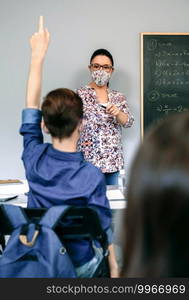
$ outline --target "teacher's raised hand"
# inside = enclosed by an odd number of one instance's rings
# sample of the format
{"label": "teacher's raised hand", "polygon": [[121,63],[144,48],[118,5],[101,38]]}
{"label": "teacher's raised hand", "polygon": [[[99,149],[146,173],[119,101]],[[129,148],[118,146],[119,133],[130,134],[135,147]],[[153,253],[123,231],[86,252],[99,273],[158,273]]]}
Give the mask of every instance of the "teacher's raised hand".
{"label": "teacher's raised hand", "polygon": [[31,36],[30,42],[32,53],[32,59],[43,60],[45,56],[46,52],[48,48],[50,37],[50,35],[47,29],[45,28],[44,27],[44,20],[43,16],[40,16],[39,21],[38,31]]}

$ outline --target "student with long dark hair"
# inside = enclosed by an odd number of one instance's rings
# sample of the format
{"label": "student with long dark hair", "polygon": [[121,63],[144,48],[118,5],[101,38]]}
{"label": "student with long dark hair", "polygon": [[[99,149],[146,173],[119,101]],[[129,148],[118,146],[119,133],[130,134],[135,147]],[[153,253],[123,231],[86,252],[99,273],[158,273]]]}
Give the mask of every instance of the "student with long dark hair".
{"label": "student with long dark hair", "polygon": [[124,220],[124,228],[126,229],[123,253],[123,263],[122,276],[131,277],[189,277],[189,240],[188,236],[189,222],[189,112],[172,115],[153,127],[146,135],[142,144],[139,148],[133,163],[131,170],[127,193],[128,205],[125,211]]}
{"label": "student with long dark hair", "polygon": [[79,150],[83,152],[85,159],[101,169],[101,171],[105,174],[106,184],[118,184],[118,178],[119,170],[124,167],[122,143],[121,140],[121,127],[130,127],[133,122],[133,118],[129,110],[128,104],[124,95],[117,91],[109,89],[109,82],[114,69],[114,61],[110,52],[105,49],[97,49],[92,55],[90,60],[89,69],[92,81],[87,85],[77,90],[77,92],[82,99],[84,106],[84,111],[85,125],[82,131],[78,146]]}

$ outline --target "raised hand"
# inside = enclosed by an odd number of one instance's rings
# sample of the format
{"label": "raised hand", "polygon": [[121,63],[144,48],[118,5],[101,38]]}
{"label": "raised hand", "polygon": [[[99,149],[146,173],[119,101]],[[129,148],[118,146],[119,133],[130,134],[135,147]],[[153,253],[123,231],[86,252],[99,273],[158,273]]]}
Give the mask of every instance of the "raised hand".
{"label": "raised hand", "polygon": [[31,38],[30,42],[32,51],[31,58],[30,69],[27,87],[26,103],[26,107],[31,108],[39,108],[40,106],[41,84],[42,86],[42,74],[43,62],[48,46],[50,37],[49,33],[47,29],[44,29],[44,21],[42,16],[40,16],[39,21],[39,25],[38,32],[34,33],[34,34]]}
{"label": "raised hand", "polygon": [[32,58],[42,60],[44,59],[46,52],[48,48],[50,37],[50,35],[47,29],[44,29],[44,20],[43,16],[40,16],[39,21],[39,23],[38,32],[34,33],[31,38],[30,41],[30,43],[32,51]]}

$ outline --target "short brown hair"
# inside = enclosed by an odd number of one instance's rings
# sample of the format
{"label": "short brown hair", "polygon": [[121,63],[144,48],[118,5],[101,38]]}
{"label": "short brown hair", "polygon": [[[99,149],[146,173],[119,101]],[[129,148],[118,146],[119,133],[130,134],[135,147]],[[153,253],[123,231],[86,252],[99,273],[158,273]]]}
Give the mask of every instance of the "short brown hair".
{"label": "short brown hair", "polygon": [[44,122],[52,137],[55,137],[61,139],[65,137],[70,137],[73,132],[82,118],[83,116],[83,104],[81,99],[76,93],[69,89],[63,88],[59,88],[48,93],[44,99],[44,101],[42,104],[42,113]]}

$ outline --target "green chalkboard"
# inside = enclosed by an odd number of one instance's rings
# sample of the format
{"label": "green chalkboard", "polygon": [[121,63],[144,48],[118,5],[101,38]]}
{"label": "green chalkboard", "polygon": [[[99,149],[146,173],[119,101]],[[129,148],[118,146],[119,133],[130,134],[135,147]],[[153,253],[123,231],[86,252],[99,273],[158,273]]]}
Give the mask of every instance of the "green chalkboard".
{"label": "green chalkboard", "polygon": [[141,129],[142,135],[147,128],[153,123],[162,118],[174,112],[179,113],[188,109],[189,109],[189,33],[141,33]]}

